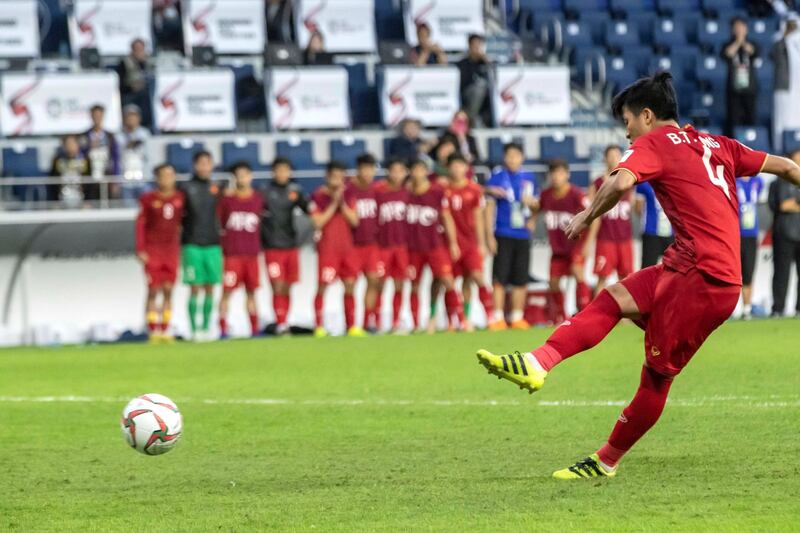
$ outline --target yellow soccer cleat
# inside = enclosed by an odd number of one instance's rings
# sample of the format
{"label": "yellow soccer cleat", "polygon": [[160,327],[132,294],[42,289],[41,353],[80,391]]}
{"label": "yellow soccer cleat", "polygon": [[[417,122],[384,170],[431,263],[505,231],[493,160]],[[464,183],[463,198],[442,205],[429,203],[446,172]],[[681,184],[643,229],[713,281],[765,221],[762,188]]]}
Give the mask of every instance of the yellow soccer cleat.
{"label": "yellow soccer cleat", "polygon": [[319,326],[315,328],[314,333],[314,337],[319,338],[325,337],[329,336],[327,331],[324,327],[320,326]]}
{"label": "yellow soccer cleat", "polygon": [[601,463],[597,454],[592,454],[591,456],[584,459],[567,468],[553,472],[553,477],[561,480],[584,479],[593,478],[612,477],[616,477],[616,469],[608,471]]}
{"label": "yellow soccer cleat", "polygon": [[357,326],[353,326],[349,328],[347,332],[347,336],[352,337],[366,337],[367,335],[366,331],[362,328]]}
{"label": "yellow soccer cleat", "polygon": [[484,349],[480,349],[476,354],[480,364],[484,366],[490,373],[507,380],[519,386],[520,389],[527,390],[532,393],[541,389],[548,372],[534,368],[518,350],[515,354],[496,355]]}
{"label": "yellow soccer cleat", "polygon": [[156,332],[149,334],[148,339],[148,344],[153,345],[161,344],[163,342],[163,338],[161,334],[159,333],[154,333]]}

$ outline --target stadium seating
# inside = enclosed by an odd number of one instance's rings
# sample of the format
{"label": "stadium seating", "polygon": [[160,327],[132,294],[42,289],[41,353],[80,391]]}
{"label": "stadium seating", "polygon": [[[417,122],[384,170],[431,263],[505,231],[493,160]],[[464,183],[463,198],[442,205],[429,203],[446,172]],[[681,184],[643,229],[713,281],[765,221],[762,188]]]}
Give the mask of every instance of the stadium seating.
{"label": "stadium seating", "polygon": [[351,136],[346,136],[341,140],[336,139],[330,142],[330,155],[332,160],[341,161],[350,168],[355,168],[356,160],[358,156],[366,151],[366,145],[365,140],[355,139]]}
{"label": "stadium seating", "polygon": [[[38,150],[33,147],[25,147],[21,145],[16,145],[2,150],[3,176],[8,177],[17,177],[21,178],[30,177],[39,177],[45,175],[40,169],[38,165]],[[47,197],[47,188],[43,185],[18,185],[12,187],[12,193],[18,200],[29,201],[45,200]]]}
{"label": "stadium seating", "polygon": [[302,140],[298,137],[293,138],[288,141],[278,141],[276,144],[276,155],[289,159],[294,169],[299,170],[317,170],[323,167],[316,163],[313,158],[313,146],[311,140]]}
{"label": "stadium seating", "polygon": [[723,45],[730,40],[730,28],[728,22],[715,19],[707,19],[700,24],[698,32],[698,42],[709,54],[719,54]]}
{"label": "stadium seating", "polygon": [[606,44],[613,49],[621,49],[625,47],[639,45],[640,39],[638,28],[633,22],[621,21],[613,21],[606,28]]}
{"label": "stadium seating", "polygon": [[269,167],[260,163],[259,151],[259,147],[257,143],[253,142],[249,142],[244,138],[238,138],[231,142],[224,142],[221,144],[222,156],[222,167],[226,169],[230,168],[233,164],[243,161],[248,163],[255,171],[267,170]]}
{"label": "stadium seating", "polygon": [[734,128],[734,137],[754,150],[770,151],[769,133],[766,127],[754,127],[741,126]]}
{"label": "stadium seating", "polygon": [[504,156],[504,145],[513,142],[518,144],[524,147],[524,139],[520,137],[515,137],[508,134],[499,137],[491,137],[488,141],[488,155],[487,161],[490,166],[500,165],[503,164]]}
{"label": "stadium seating", "polygon": [[800,150],[800,130],[791,130],[783,132],[783,149],[784,153],[789,154],[797,150]]}
{"label": "stadium seating", "polygon": [[540,139],[540,159],[544,160],[563,159],[569,162],[577,160],[575,148],[575,137],[570,135],[565,135],[562,133],[558,133],[551,136],[542,136]]}
{"label": "stadium seating", "polygon": [[166,159],[175,169],[179,173],[190,173],[192,170],[192,159],[194,154],[204,149],[203,143],[197,142],[190,138],[185,138],[178,142],[170,143],[166,145]]}

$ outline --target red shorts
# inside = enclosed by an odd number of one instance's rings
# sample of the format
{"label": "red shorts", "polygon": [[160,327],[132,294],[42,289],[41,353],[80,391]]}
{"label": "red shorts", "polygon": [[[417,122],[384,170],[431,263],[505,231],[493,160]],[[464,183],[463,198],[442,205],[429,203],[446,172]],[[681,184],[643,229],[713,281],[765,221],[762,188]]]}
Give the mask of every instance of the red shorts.
{"label": "red shorts", "polygon": [[434,278],[441,278],[450,275],[452,275],[453,271],[450,254],[443,245],[432,250],[426,251],[409,251],[409,263],[408,276],[411,281],[418,281],[426,264],[430,267],[432,274]]}
{"label": "red shorts", "polygon": [[369,245],[356,245],[353,250],[354,263],[357,273],[362,273],[365,275],[374,275],[379,273],[380,254],[380,250],[377,244],[373,244]]}
{"label": "red shorts", "polygon": [[355,279],[359,271],[359,264],[352,249],[343,252],[337,251],[336,253],[328,252],[318,254],[318,282],[327,284],[332,283],[338,278],[345,280],[350,280]]}
{"label": "red shorts", "polygon": [[594,269],[594,273],[601,277],[607,277],[616,272],[620,280],[625,278],[633,272],[633,244],[631,240],[623,241],[598,240],[596,243],[596,249]]}
{"label": "red shorts", "polygon": [[581,268],[584,264],[584,258],[580,251],[576,251],[568,256],[555,255],[551,257],[550,264],[550,279],[573,275],[573,267]]}
{"label": "red shorts", "polygon": [[738,302],[741,287],[723,282],[706,275],[694,268],[683,274],[660,265],[655,265],[630,275],[621,282],[636,302],[641,318],[635,322],[645,330],[645,346],[647,366],[659,373],[668,376],[675,376],[682,370],[710,334],[730,317]]}
{"label": "red shorts", "polygon": [[458,277],[468,275],[474,272],[478,272],[483,273],[483,257],[478,247],[475,246],[461,249],[461,255],[458,261],[453,262],[453,273],[454,277]]}
{"label": "red shorts", "polygon": [[380,257],[378,265],[378,274],[383,278],[387,277],[395,279],[406,279],[408,275],[409,265],[409,253],[407,247],[403,245],[397,245],[380,249]]}
{"label": "red shorts", "polygon": [[247,291],[253,291],[259,287],[260,283],[260,276],[258,260],[258,256],[224,256],[223,288],[226,290],[231,290],[243,285]]}
{"label": "red shorts", "polygon": [[290,248],[288,249],[266,249],[264,252],[265,263],[268,276],[271,281],[280,281],[292,284],[298,282],[299,278],[298,248]]}
{"label": "red shorts", "polygon": [[180,252],[179,248],[171,249],[160,249],[157,248],[144,250],[148,255],[148,260],[144,267],[146,277],[149,288],[159,288],[165,285],[174,285],[177,275]]}

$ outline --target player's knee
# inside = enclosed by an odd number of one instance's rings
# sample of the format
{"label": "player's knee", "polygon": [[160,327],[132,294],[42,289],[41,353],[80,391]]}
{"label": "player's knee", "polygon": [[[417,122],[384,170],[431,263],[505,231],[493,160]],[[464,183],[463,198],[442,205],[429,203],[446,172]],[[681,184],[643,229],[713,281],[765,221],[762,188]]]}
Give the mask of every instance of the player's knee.
{"label": "player's knee", "polygon": [[622,314],[629,318],[634,317],[638,317],[639,311],[637,304],[625,286],[618,282],[606,287],[604,290],[609,293],[619,306]]}

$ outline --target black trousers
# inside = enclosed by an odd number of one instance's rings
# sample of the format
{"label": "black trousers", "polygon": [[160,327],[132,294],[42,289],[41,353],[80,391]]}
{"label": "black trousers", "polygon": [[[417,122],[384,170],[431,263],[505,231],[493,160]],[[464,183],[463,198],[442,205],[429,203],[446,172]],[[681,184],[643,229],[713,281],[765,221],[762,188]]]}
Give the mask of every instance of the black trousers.
{"label": "black trousers", "polygon": [[727,109],[727,126],[726,136],[733,136],[733,131],[736,126],[751,126],[755,125],[757,121],[756,106],[756,93],[746,93],[736,92],[729,90],[727,93],[727,101],[726,105]]}
{"label": "black trousers", "polygon": [[792,263],[794,262],[798,277],[798,299],[796,305],[796,310],[800,313],[800,241],[795,241],[787,239],[780,235],[773,235],[773,257],[774,271],[772,283],[773,301],[772,312],[780,314],[784,312]]}
{"label": "black trousers", "polygon": [[650,266],[656,265],[674,239],[673,237],[663,237],[655,235],[643,234],[642,237],[642,245],[641,268],[646,268]]}

